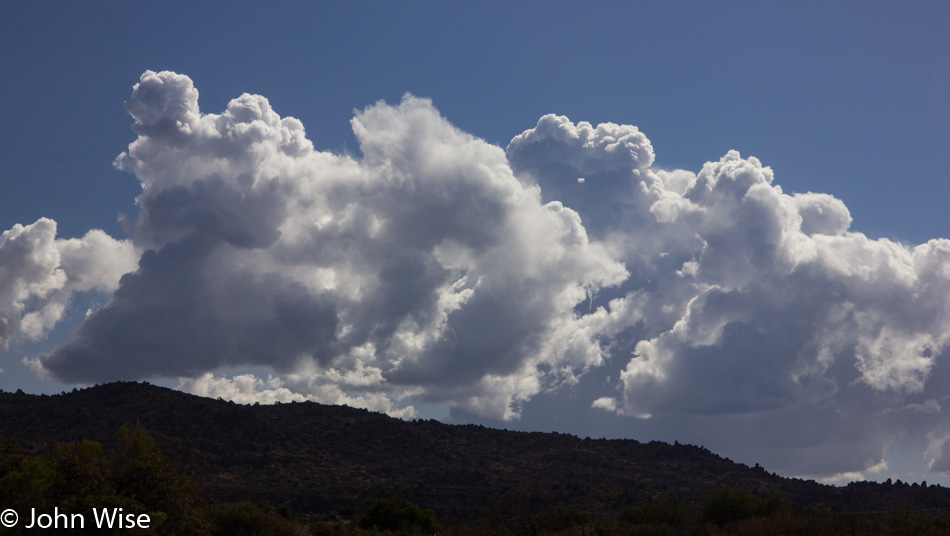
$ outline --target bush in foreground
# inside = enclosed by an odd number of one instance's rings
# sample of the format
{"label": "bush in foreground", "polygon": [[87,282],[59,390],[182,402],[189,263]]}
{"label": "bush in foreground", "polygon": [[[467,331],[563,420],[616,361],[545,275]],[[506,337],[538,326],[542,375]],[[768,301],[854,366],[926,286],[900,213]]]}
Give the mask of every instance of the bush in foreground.
{"label": "bush in foreground", "polygon": [[436,520],[434,512],[429,509],[422,509],[409,501],[401,499],[379,499],[362,515],[355,519],[355,523],[359,528],[397,532],[403,534],[434,534],[439,531],[440,526]]}

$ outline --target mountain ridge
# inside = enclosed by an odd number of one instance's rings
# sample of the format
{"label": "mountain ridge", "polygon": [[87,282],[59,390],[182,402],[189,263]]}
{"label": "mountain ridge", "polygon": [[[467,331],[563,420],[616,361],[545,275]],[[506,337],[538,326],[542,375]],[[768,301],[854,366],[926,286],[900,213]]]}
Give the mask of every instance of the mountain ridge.
{"label": "mountain ridge", "polygon": [[881,512],[900,502],[913,509],[950,511],[950,487],[862,482],[840,488],[782,476],[734,462],[698,446],[620,439],[589,439],[561,433],[506,431],[475,425],[450,425],[431,420],[404,421],[361,409],[304,402],[263,405],[246,405],[202,397],[144,383],[115,382],[53,396],[0,392],[0,437],[14,437],[28,450],[36,451],[58,442],[76,442],[86,439],[113,446],[119,426],[136,421],[150,432],[166,457],[185,468],[206,488],[209,499],[220,501],[249,500],[312,515],[362,510],[379,497],[401,497],[433,510],[443,519],[471,520],[515,497],[535,496],[552,503],[606,517],[646,501],[669,500],[697,507],[710,492],[725,487],[762,495],[778,494],[793,507],[819,506],[841,512]]}

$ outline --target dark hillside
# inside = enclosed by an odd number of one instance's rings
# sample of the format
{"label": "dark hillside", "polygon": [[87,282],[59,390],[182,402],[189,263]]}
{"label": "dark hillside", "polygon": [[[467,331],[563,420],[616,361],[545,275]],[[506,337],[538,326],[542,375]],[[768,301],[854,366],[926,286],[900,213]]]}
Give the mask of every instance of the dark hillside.
{"label": "dark hillside", "polygon": [[708,493],[723,486],[765,495],[776,491],[791,505],[821,504],[835,511],[863,512],[888,509],[898,500],[916,509],[950,508],[950,488],[862,483],[840,488],[773,475],[761,468],[748,468],[695,446],[625,440],[591,440],[563,434],[500,431],[471,425],[456,426],[430,421],[407,422],[363,410],[310,403],[245,406],[140,383],[113,383],[55,396],[0,393],[0,436],[14,436],[26,447],[90,439],[112,446],[119,426],[137,421],[151,432],[166,455],[192,471],[216,500],[267,502],[306,514],[365,508],[378,497],[401,497],[435,510],[444,519],[473,519],[513,497],[537,496],[554,503],[604,516],[646,500],[666,498],[697,506]]}

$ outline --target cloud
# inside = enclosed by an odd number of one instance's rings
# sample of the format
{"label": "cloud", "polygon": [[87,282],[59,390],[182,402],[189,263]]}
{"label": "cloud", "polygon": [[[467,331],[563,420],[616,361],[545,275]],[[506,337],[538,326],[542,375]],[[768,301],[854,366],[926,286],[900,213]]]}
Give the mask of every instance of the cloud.
{"label": "cloud", "polygon": [[[786,194],[775,182],[774,172],[755,158],[743,158],[734,150],[697,173],[652,169],[652,148],[647,140],[628,144],[625,164],[614,166],[618,154],[603,154],[604,165],[589,163],[600,147],[590,141],[591,125],[546,115],[533,129],[513,138],[507,154],[517,172],[546,188],[586,188],[590,176],[596,176],[604,191],[595,199],[565,195],[565,204],[577,208],[592,237],[601,239],[631,274],[615,291],[602,293],[604,311],[593,330],[606,340],[605,351],[620,366],[617,397],[594,397],[591,408],[657,421],[687,437],[694,416],[711,424],[699,440],[723,445],[727,452],[742,450],[736,443],[752,441],[759,453],[768,452],[770,465],[801,474],[856,473],[880,466],[888,437],[909,431],[920,433],[940,422],[939,407],[925,399],[947,394],[933,375],[942,365],[950,337],[950,241],[939,239],[914,247],[850,231],[850,213],[843,202],[825,193]],[[911,419],[891,413],[894,406],[928,408]],[[771,430],[777,440],[757,437],[755,430]],[[570,185],[570,177],[585,177],[585,183]],[[639,131],[624,126],[634,140]]]}
{"label": "cloud", "polygon": [[915,248],[847,231],[848,213],[842,202],[816,194],[789,196],[772,183],[772,172],[753,158],[743,159],[733,151],[717,163],[707,164],[683,195],[660,198],[651,207],[659,222],[687,224],[702,244],[693,254],[694,264],[684,269],[681,283],[695,289],[686,303],[669,303],[682,313],[663,333],[640,341],[622,376],[624,409],[634,414],[684,410],[713,412],[754,411],[803,402],[815,403],[858,381],[873,390],[908,394],[921,393],[939,355],[946,350],[950,328],[950,307],[947,302],[950,241],[937,239]]}
{"label": "cloud", "polygon": [[515,172],[528,184],[539,184],[545,200],[562,200],[581,215],[586,228],[596,233],[603,227],[618,225],[623,209],[635,204],[641,184],[654,160],[653,148],[648,138],[634,126],[606,123],[594,126],[587,122],[573,123],[566,117],[549,114],[540,118],[536,126],[514,137],[506,149],[506,156]]}
{"label": "cloud", "polygon": [[[209,372],[195,378],[183,378],[176,389],[196,395],[227,400],[242,404],[266,404],[310,401],[324,404],[341,405],[362,408],[387,414],[395,418],[410,419],[417,415],[414,407],[410,405],[397,406],[390,397],[380,393],[369,393],[350,397],[341,389],[340,384],[334,382],[333,373],[329,374],[329,381],[320,382],[320,375],[311,375],[304,377],[295,374],[288,380],[270,375],[265,379],[249,373],[235,375],[231,378],[219,377]],[[315,381],[321,385],[315,386]]]}
{"label": "cloud", "polygon": [[873,477],[878,477],[888,469],[887,463],[883,461],[872,466],[861,472],[845,472],[823,477],[820,479],[823,483],[831,485],[845,485],[852,482],[858,482],[867,480]]}
{"label": "cloud", "polygon": [[[117,160],[118,167],[134,173],[143,186],[134,228],[134,241],[144,249],[137,271],[125,277],[110,303],[88,318],[68,343],[38,359],[48,373],[64,381],[85,382],[157,376],[198,377],[222,367],[265,366],[290,377],[306,370],[320,385],[298,384],[301,389],[326,389],[329,383],[351,393],[373,391],[397,400],[413,393],[428,401],[457,405],[483,415],[514,417],[520,404],[542,390],[568,383],[603,359],[596,333],[585,333],[585,316],[574,309],[601,289],[622,282],[627,271],[602,245],[590,242],[577,213],[557,202],[542,203],[538,185],[522,183],[513,175],[503,151],[452,127],[427,100],[406,96],[397,107],[379,103],[359,112],[352,122],[363,158],[357,159],[314,151],[298,120],[278,117],[264,97],[245,95],[233,100],[222,114],[201,114],[191,80],[178,74],[146,72],[127,105],[139,136]],[[372,370],[376,383],[352,380],[359,370]]]}
{"label": "cloud", "polygon": [[26,226],[18,224],[0,234],[0,351],[8,350],[12,342],[18,339],[35,340],[42,339],[61,318],[74,293],[95,290],[110,292],[117,287],[121,276],[134,268],[137,255],[130,241],[116,241],[100,230],[91,230],[83,238],[56,239],[56,222],[46,217]]}
{"label": "cloud", "polygon": [[[299,120],[280,116],[263,96],[242,94],[218,114],[201,112],[191,79],[173,72],[144,73],[126,105],[138,136],[115,161],[142,184],[131,240],[142,253],[136,268],[94,271],[94,248],[115,255],[132,247],[99,233],[53,249],[47,223],[7,231],[0,252],[33,265],[2,281],[4,315],[21,333],[46,330],[66,306],[46,288],[116,288],[110,303],[90,315],[67,343],[36,359],[37,366],[59,380],[75,382],[178,376],[181,390],[243,402],[305,400],[352,404],[396,415],[414,415],[414,403],[438,403],[475,418],[511,420],[556,395],[577,400],[584,413],[638,430],[663,433],[751,456],[787,472],[843,478],[880,470],[888,438],[904,433],[929,434],[931,467],[946,471],[941,405],[949,380],[945,356],[950,338],[950,241],[940,239],[912,246],[855,232],[845,202],[823,193],[784,193],[772,169],[733,150],[697,171],[659,169],[651,141],[633,125],[576,123],[548,114],[502,149],[454,128],[428,100],[407,95],[396,106],[379,102],[358,112],[351,122],[361,153],[353,157],[315,150]],[[59,252],[60,258],[14,253],[19,235],[30,251]],[[270,370],[275,375],[225,374],[241,367]],[[7,319],[1,341],[12,337]]]}

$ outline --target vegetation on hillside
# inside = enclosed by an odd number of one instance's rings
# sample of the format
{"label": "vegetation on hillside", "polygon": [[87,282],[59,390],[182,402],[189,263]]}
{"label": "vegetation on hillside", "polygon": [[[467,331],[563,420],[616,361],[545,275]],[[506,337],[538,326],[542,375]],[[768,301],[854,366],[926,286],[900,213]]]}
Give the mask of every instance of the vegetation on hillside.
{"label": "vegetation on hillside", "polygon": [[287,534],[335,536],[389,534],[446,534],[502,536],[623,536],[639,534],[934,534],[950,530],[941,516],[950,515],[950,489],[924,483],[861,482],[838,488],[781,476],[733,462],[697,446],[626,440],[600,440],[561,434],[511,432],[470,425],[452,426],[432,421],[402,421],[354,408],[304,403],[249,407],[147,385],[120,382],[53,396],[0,393],[0,477],[1,508],[73,511],[98,507],[123,508],[123,512],[148,513],[152,522],[147,533],[212,535]]}
{"label": "vegetation on hillside", "polygon": [[[164,459],[150,434],[138,424],[125,424],[118,430],[116,449],[106,451],[100,443],[89,441],[49,445],[38,454],[24,454],[12,438],[0,442],[0,504],[25,514],[35,507],[37,512],[88,512],[94,508],[122,508],[123,512],[149,514],[149,528],[97,530],[99,534],[137,533],[146,534],[213,536],[373,536],[378,535],[419,536],[432,534],[510,536],[758,535],[816,536],[845,534],[882,535],[936,535],[950,532],[950,520],[936,516],[937,511],[915,511],[899,503],[886,512],[859,514],[836,514],[825,508],[790,509],[777,494],[761,496],[725,487],[707,494],[700,509],[667,498],[645,501],[610,514],[597,516],[558,504],[558,494],[536,490],[513,490],[497,495],[494,501],[480,512],[480,517],[466,523],[440,524],[434,511],[400,498],[379,498],[361,514],[348,511],[321,516],[296,515],[246,501],[211,503],[191,475]],[[23,524],[9,532],[32,535],[46,532],[46,528],[25,529]],[[56,533],[85,533],[89,531],[59,527]]]}

